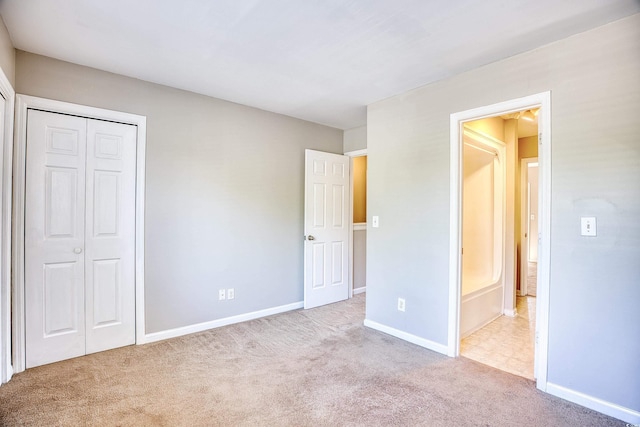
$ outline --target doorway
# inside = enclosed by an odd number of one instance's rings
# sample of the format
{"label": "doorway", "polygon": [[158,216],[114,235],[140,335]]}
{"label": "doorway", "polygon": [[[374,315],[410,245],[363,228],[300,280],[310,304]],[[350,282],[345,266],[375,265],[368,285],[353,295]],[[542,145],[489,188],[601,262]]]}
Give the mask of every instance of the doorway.
{"label": "doorway", "polygon": [[[540,148],[539,155],[540,177],[540,203],[538,217],[540,221],[540,249],[538,268],[538,297],[534,304],[537,317],[535,329],[532,333],[535,365],[532,376],[536,378],[538,388],[546,391],[546,368],[547,356],[548,316],[549,218],[550,171],[547,167],[550,163],[550,93],[547,92],[497,104],[457,113],[451,115],[451,234],[450,257],[450,293],[448,354],[455,357],[461,354],[462,323],[461,314],[463,270],[463,239],[463,136],[465,123],[519,113],[538,111]],[[527,308],[517,305],[516,285],[518,281],[518,253],[516,244],[520,226],[520,218],[512,213],[505,217],[506,226],[503,275],[505,282],[503,289],[502,308],[502,317],[517,316],[519,310],[523,316]],[[506,174],[507,184],[513,185],[513,189],[507,188],[507,205],[511,205],[513,211],[519,210],[520,204],[515,191],[517,174],[513,172]],[[516,149],[506,155],[507,165],[516,171],[519,166]],[[510,126],[511,134],[515,125],[512,120]]]}
{"label": "doorway", "polygon": [[[522,186],[520,168],[522,153],[537,155],[537,108],[463,123],[462,240],[463,245],[461,287],[461,355],[505,371],[534,380],[535,298],[515,292],[526,286],[529,275],[527,266],[520,259],[526,246],[521,227],[522,210],[520,193],[528,193]],[[511,305],[515,294],[516,305]]]}
{"label": "doorway", "polygon": [[350,296],[356,295],[366,292],[366,253],[367,231],[367,149],[344,153],[351,158],[351,217],[350,221],[351,225],[351,255],[350,259],[351,269],[351,277]]}

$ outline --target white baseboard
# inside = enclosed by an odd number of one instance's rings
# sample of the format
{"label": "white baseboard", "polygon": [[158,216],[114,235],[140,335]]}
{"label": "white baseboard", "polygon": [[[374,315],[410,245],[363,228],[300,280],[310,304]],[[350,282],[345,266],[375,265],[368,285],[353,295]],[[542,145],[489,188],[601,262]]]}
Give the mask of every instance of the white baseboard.
{"label": "white baseboard", "polygon": [[178,328],[147,334],[143,338],[138,344],[142,344],[154,342],[177,337],[229,325],[277,314],[298,309],[303,308],[303,301],[285,305],[257,311],[229,317]]}
{"label": "white baseboard", "polygon": [[387,326],[365,318],[364,323],[365,326],[404,340],[436,352],[446,355],[448,354],[448,347],[444,345],[419,337],[397,329]]}
{"label": "white baseboard", "polygon": [[364,287],[354,288],[353,290],[353,294],[355,295],[363,293],[367,292],[366,291],[366,286],[362,286]]}
{"label": "white baseboard", "polygon": [[621,420],[631,425],[640,425],[640,412],[611,403],[552,383],[547,382],[546,392],[557,397],[561,398]]}

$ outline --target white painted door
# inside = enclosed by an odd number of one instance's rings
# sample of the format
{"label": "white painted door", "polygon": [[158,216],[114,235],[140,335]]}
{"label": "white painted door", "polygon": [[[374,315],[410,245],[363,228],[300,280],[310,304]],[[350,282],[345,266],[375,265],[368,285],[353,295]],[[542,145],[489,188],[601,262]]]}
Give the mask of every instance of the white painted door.
{"label": "white painted door", "polygon": [[349,270],[349,199],[349,158],[345,156],[311,150],[305,150],[305,233],[304,256],[304,309],[311,308],[347,299],[349,294],[348,284]]}
{"label": "white painted door", "polygon": [[98,121],[77,117],[33,110],[29,110],[27,122],[27,160],[25,214],[25,261],[26,363],[27,368],[83,355],[88,353],[133,343],[135,334],[134,313],[134,287],[135,155],[135,127]]}
{"label": "white painted door", "polygon": [[86,354],[135,343],[135,181],[136,159],[136,126],[88,119],[87,136],[86,210],[85,262],[86,322]]}

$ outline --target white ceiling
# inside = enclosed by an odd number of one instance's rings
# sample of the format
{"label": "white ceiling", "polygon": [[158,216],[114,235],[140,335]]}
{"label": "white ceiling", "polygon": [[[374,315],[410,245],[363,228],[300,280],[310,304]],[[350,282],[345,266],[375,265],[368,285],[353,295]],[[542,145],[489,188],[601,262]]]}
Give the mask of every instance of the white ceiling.
{"label": "white ceiling", "polygon": [[195,92],[343,129],[366,124],[366,105],[426,84],[502,59],[639,12],[640,1],[632,0],[342,0],[0,0],[0,11],[16,48],[91,67]]}

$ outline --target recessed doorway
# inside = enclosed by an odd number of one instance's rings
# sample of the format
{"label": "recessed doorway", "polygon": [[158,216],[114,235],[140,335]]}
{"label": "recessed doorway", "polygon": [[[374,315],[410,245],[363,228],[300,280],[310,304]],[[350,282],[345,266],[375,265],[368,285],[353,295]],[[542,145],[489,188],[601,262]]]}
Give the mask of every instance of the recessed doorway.
{"label": "recessed doorway", "polygon": [[[463,123],[462,180],[462,262],[460,323],[461,327],[460,355],[525,378],[534,379],[535,296],[522,295],[522,290],[527,287],[528,265],[520,260],[527,248],[522,229],[522,193],[529,194],[522,184],[520,168],[523,155],[537,155],[537,116],[539,109],[535,108]],[[517,303],[512,304],[514,294]]]}
{"label": "recessed doorway", "polygon": [[[548,92],[451,115],[451,218],[449,356],[465,355],[478,360],[482,354],[491,356],[493,346],[504,354],[493,356],[492,364],[485,360],[478,361],[536,380],[538,388],[546,389],[546,377],[548,322],[548,254],[550,173],[545,166],[550,164],[550,97]],[[523,135],[518,135],[518,120],[538,119],[539,126],[530,136],[541,139],[542,145],[534,143],[534,148],[545,147],[538,152],[540,171],[539,208],[537,216],[540,220],[540,252],[538,266],[538,297],[520,296],[520,285],[527,275],[520,267],[521,247],[522,243],[520,161],[526,150],[519,150]],[[470,130],[498,147],[504,142],[504,152],[487,144],[467,149]],[[525,362],[526,369],[513,370],[519,360]],[[500,130],[497,135],[490,132],[491,128]],[[464,277],[471,271],[479,274]],[[520,338],[526,345],[513,341]],[[473,238],[480,238],[479,242],[472,242]]]}

